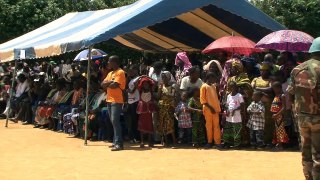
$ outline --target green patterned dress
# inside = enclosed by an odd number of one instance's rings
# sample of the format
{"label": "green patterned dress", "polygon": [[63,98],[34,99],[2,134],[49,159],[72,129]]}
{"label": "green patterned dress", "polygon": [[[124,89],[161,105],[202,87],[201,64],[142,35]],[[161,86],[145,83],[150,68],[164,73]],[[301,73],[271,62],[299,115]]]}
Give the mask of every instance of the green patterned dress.
{"label": "green patterned dress", "polygon": [[[193,112],[191,113],[192,119],[192,141],[193,143],[198,145],[205,144],[206,142],[206,141],[205,122],[203,114],[199,112]],[[202,110],[202,106],[199,99],[195,99],[192,97],[189,101],[188,105],[190,108]]]}

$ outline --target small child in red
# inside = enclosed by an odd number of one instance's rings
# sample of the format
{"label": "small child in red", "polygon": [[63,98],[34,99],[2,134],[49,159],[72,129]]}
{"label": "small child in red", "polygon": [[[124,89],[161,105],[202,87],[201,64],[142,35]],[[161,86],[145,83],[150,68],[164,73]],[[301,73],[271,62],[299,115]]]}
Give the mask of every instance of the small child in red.
{"label": "small child in red", "polygon": [[153,147],[152,138],[153,130],[152,113],[155,112],[156,108],[153,98],[152,88],[154,85],[154,81],[146,77],[142,77],[139,81],[138,88],[140,92],[140,98],[137,109],[137,114],[139,114],[138,127],[139,132],[140,130],[141,138],[141,142],[140,147],[144,149],[144,135],[147,134],[148,136],[149,143],[149,147]]}

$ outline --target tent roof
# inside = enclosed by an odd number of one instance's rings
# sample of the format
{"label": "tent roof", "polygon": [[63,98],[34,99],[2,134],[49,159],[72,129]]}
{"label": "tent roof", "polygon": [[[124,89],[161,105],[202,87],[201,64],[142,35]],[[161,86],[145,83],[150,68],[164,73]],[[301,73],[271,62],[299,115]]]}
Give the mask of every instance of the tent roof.
{"label": "tent roof", "polygon": [[21,49],[26,50],[26,58],[37,58],[51,56],[82,49],[100,42],[107,41],[114,44],[120,44],[140,50],[167,51],[197,51],[203,49],[214,40],[223,36],[234,34],[246,37],[254,41],[257,41],[267,34],[274,31],[286,28],[257,9],[245,0],[181,0],[177,1],[173,0],[141,0],[133,4],[118,8],[93,11],[70,13],[52,22],[26,34],[0,45],[0,56],[1,62],[12,60],[18,58]]}

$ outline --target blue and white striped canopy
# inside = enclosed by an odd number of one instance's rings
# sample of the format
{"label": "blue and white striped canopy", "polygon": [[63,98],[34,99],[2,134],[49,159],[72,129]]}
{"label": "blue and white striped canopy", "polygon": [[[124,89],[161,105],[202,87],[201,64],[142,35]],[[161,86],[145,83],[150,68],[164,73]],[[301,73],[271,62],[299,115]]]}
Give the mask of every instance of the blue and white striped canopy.
{"label": "blue and white striped canopy", "polygon": [[0,58],[1,62],[9,61],[20,57],[20,50],[25,50],[26,54],[26,58],[35,58],[46,57],[83,49],[95,44],[106,41],[111,43],[124,45],[138,50],[165,51],[198,51],[204,48],[214,40],[221,37],[232,34],[246,37],[254,41],[257,41],[270,32],[286,28],[278,23],[262,12],[257,9],[245,0],[141,0],[133,4],[118,8],[93,11],[70,13],[50,23],[17,38],[0,45]]}

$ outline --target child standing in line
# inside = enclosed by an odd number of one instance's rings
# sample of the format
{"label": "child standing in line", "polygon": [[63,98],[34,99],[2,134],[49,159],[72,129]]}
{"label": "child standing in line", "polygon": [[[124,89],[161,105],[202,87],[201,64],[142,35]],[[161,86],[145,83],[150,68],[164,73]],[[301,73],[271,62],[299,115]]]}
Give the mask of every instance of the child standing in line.
{"label": "child standing in line", "polygon": [[289,141],[289,139],[287,134],[285,130],[285,127],[282,113],[283,113],[286,108],[285,103],[286,101],[285,96],[282,92],[282,84],[279,82],[274,82],[272,85],[273,93],[274,91],[275,96],[272,103],[270,111],[273,113],[272,118],[275,122],[275,131],[274,135],[273,144],[275,144],[276,145],[274,150],[282,150],[283,148],[283,143],[288,143]]}
{"label": "child standing in line", "polygon": [[227,101],[226,105],[227,107],[227,111],[226,124],[225,124],[223,133],[224,145],[225,148],[230,148],[228,147],[232,146],[236,148],[239,148],[241,144],[241,132],[242,126],[241,109],[244,108],[244,101],[243,97],[239,92],[237,84],[233,81],[229,83],[229,87],[231,91],[231,92],[227,97]]}
{"label": "child standing in line", "polygon": [[217,148],[221,148],[221,132],[219,122],[219,112],[221,111],[220,104],[217,92],[217,88],[214,84],[215,80],[215,74],[213,73],[208,73],[206,76],[206,83],[205,83],[201,86],[200,93],[200,101],[203,106],[203,112],[205,119],[206,123],[207,137],[207,145],[204,147],[208,149],[213,147],[212,146],[213,138]]}
{"label": "child standing in line", "polygon": [[192,139],[192,124],[191,115],[190,111],[188,107],[188,93],[186,92],[182,92],[181,96],[181,100],[178,104],[175,110],[175,115],[177,116],[179,132],[179,138],[178,143],[180,144],[184,142],[189,143],[191,143]]}
{"label": "child standing in line", "polygon": [[146,77],[142,77],[139,82],[138,87],[138,88],[140,92],[140,99],[137,108],[137,113],[139,114],[138,127],[139,132],[140,130],[141,141],[140,148],[144,148],[145,147],[144,142],[144,137],[147,133],[148,137],[149,143],[148,142],[149,147],[153,147],[152,138],[153,130],[152,113],[155,112],[156,108],[155,104],[153,99],[152,88],[154,85],[154,83],[150,78]]}
{"label": "child standing in line", "polygon": [[189,101],[188,105],[190,112],[191,110],[192,128],[192,142],[194,147],[200,147],[200,145],[204,145],[206,143],[206,139],[205,134],[206,134],[205,129],[205,122],[203,114],[202,107],[200,100],[200,90],[199,88],[195,88],[190,91],[190,96],[192,96]]}
{"label": "child standing in line", "polygon": [[247,111],[250,115],[250,118],[247,124],[247,126],[250,130],[250,143],[252,148],[256,149],[256,148],[260,149],[264,147],[264,135],[265,115],[265,109],[263,104],[261,100],[263,96],[263,93],[259,91],[255,91],[252,98],[253,102],[248,106]]}

